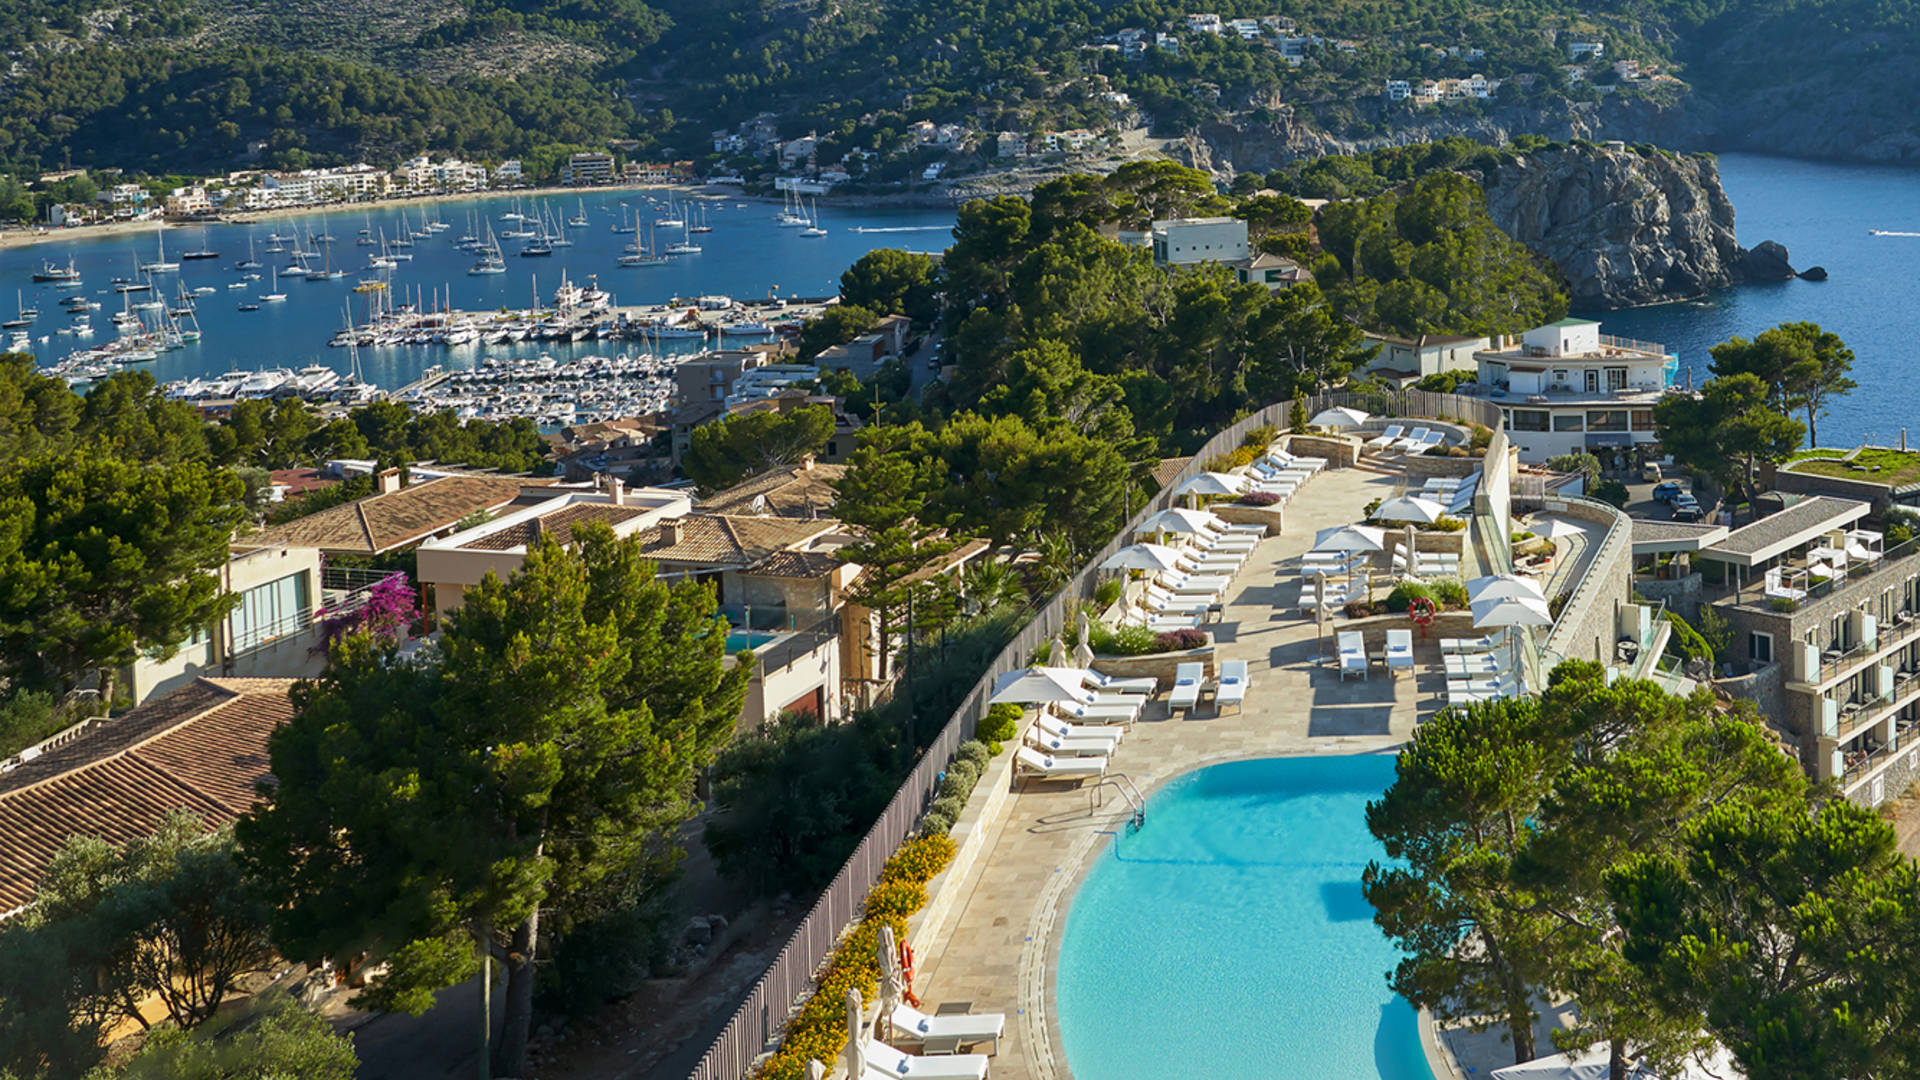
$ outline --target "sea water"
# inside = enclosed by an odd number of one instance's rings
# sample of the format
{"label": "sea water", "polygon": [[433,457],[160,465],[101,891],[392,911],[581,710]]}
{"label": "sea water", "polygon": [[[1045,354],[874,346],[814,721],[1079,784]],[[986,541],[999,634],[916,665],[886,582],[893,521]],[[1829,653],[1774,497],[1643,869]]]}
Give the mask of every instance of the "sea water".
{"label": "sea water", "polygon": [[1419,1041],[1416,1010],[1387,987],[1387,976],[1400,956],[1375,925],[1361,889],[1362,872],[1383,850],[1367,831],[1363,809],[1393,781],[1392,755],[1260,759],[1213,766],[1176,779],[1150,799],[1143,829],[1119,838],[1098,861],[1072,901],[1060,948],[1056,1002],[1066,1058],[1076,1080],[1159,1080],[1181,1076],[1228,1080],[1433,1080]]}

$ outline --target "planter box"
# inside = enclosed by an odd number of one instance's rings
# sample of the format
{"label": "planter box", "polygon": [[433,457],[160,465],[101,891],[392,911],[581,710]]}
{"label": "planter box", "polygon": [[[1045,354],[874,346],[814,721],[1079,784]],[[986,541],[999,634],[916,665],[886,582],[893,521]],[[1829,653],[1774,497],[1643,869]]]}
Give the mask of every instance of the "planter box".
{"label": "planter box", "polygon": [[1117,656],[1095,655],[1092,669],[1106,675],[1125,678],[1150,676],[1159,681],[1161,689],[1171,688],[1178,665],[1182,663],[1201,662],[1208,677],[1212,677],[1216,671],[1214,660],[1215,649],[1210,637],[1208,645],[1192,650],[1137,656]]}
{"label": "planter box", "polygon": [[1266,527],[1266,537],[1281,534],[1283,527],[1283,510],[1282,506],[1258,507],[1223,501],[1211,504],[1207,508],[1225,522],[1240,524],[1259,524]]}

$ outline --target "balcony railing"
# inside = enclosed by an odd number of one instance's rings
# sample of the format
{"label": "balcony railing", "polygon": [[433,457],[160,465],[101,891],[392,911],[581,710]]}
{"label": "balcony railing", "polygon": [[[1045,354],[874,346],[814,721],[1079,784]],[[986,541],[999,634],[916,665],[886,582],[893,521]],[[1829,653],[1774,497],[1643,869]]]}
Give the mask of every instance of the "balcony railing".
{"label": "balcony railing", "polygon": [[[1881,580],[1897,565],[1903,566],[1909,558],[1920,554],[1920,535],[1886,550],[1882,556],[1869,562],[1850,561],[1841,575],[1810,584],[1803,591],[1804,595],[1793,599],[1797,608],[1860,583]],[[1734,603],[1768,609],[1776,597],[1766,593],[1763,579],[1745,581],[1734,595]],[[1797,564],[1782,560],[1782,565],[1795,570],[1807,569],[1803,561]]]}
{"label": "balcony railing", "polygon": [[1920,639],[1920,619],[1907,614],[1877,630],[1877,636],[1873,641],[1859,643],[1837,653],[1823,653],[1817,678],[1809,681],[1824,684],[1850,672],[1851,667],[1878,653],[1895,651]]}

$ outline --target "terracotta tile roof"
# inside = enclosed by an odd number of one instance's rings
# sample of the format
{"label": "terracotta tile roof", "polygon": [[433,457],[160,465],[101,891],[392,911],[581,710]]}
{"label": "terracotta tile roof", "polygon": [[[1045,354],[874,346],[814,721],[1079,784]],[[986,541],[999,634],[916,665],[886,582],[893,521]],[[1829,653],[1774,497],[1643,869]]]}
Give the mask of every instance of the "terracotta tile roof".
{"label": "terracotta tile roof", "polygon": [[973,539],[961,543],[949,551],[930,560],[924,565],[905,576],[902,580],[908,582],[919,582],[947,573],[966,564],[977,556],[991,548],[991,542],[985,539]]}
{"label": "terracotta tile roof", "polygon": [[320,470],[309,468],[271,470],[272,484],[285,486],[289,496],[302,494],[306,492],[332,486],[340,481],[336,478],[323,474]]}
{"label": "terracotta tile roof", "polygon": [[843,465],[817,463],[809,469],[797,467],[771,470],[733,487],[716,493],[699,503],[698,508],[704,513],[742,516],[771,516],[795,518],[809,518],[829,515],[837,500],[837,492],[832,485],[846,473]]}
{"label": "terracotta tile roof", "polygon": [[256,801],[255,782],[269,781],[267,747],[270,732],[293,716],[289,679],[201,679],[89,730],[70,742],[0,776],[0,918],[31,902],[43,867],[72,834],[90,834],[120,845],[150,833],[169,812],[183,807],[199,813],[210,826],[224,824],[247,810]]}
{"label": "terracotta tile roof", "polygon": [[830,519],[807,520],[691,514],[637,533],[645,557],[656,561],[750,568],[775,553],[799,545],[840,527],[838,522]]}
{"label": "terracotta tile roof", "polygon": [[[650,508],[601,504],[574,504],[539,517],[540,527],[562,545],[571,544],[574,530],[575,525],[597,521],[611,526],[646,513]],[[534,521],[529,519],[488,534],[462,545],[464,549],[477,550],[507,551],[529,545],[535,537]]]}
{"label": "terracotta tile roof", "polygon": [[751,570],[752,575],[761,576],[812,579],[823,577],[831,573],[844,562],[836,552],[805,552],[783,551],[777,552],[758,563]]}
{"label": "terracotta tile roof", "polygon": [[477,511],[491,510],[514,501],[523,486],[544,486],[552,481],[540,479],[451,476],[412,484],[395,491],[324,509],[245,538],[248,546],[283,544],[318,548],[324,551],[372,555],[415,543]]}
{"label": "terracotta tile roof", "polygon": [[1155,467],[1152,472],[1152,476],[1157,486],[1163,489],[1170,485],[1178,477],[1181,470],[1193,459],[1189,456],[1162,459]]}

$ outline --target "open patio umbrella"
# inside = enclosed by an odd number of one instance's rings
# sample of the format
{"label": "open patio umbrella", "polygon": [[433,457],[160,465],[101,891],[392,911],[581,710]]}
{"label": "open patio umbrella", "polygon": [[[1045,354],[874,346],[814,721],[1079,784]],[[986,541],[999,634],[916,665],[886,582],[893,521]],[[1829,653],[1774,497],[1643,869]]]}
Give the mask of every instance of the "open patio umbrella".
{"label": "open patio umbrella", "polygon": [[1207,495],[1224,496],[1241,494],[1247,486],[1246,478],[1218,472],[1202,472],[1188,479],[1175,488],[1174,494],[1192,496],[1196,502],[1200,496]]}
{"label": "open patio umbrella", "polygon": [[1511,599],[1531,602],[1544,606],[1547,601],[1538,584],[1530,579],[1510,574],[1494,574],[1473,579],[1465,583],[1469,603],[1477,605],[1483,601]]}
{"label": "open patio umbrella", "polygon": [[1138,531],[1142,533],[1164,533],[1197,534],[1211,531],[1219,526],[1219,520],[1216,515],[1205,511],[1177,508],[1170,508],[1154,515],[1143,522]]}
{"label": "open patio umbrella", "polygon": [[1077,669],[1040,666],[1007,673],[997,681],[995,693],[989,700],[989,704],[1043,704],[1060,701],[1082,700],[1084,693],[1082,686],[1083,677]]}
{"label": "open patio umbrella", "polygon": [[1310,426],[1338,429],[1359,427],[1369,419],[1369,414],[1363,411],[1347,407],[1332,407],[1315,414],[1309,421]]}
{"label": "open patio umbrella", "polygon": [[1417,495],[1409,495],[1386,500],[1377,507],[1372,516],[1374,520],[1432,523],[1446,515],[1447,508],[1440,503]]}
{"label": "open patio umbrella", "polygon": [[1322,529],[1316,535],[1312,550],[1330,552],[1369,553],[1383,550],[1385,534],[1382,529],[1363,525],[1348,525]]}
{"label": "open patio umbrella", "polygon": [[1545,599],[1503,597],[1489,597],[1478,601],[1469,601],[1475,628],[1508,628],[1511,648],[1510,668],[1518,674],[1518,635],[1511,632],[1513,628],[1532,626],[1551,626],[1555,622]]}
{"label": "open patio umbrella", "polygon": [[1585,530],[1564,519],[1554,517],[1538,516],[1528,527],[1535,535],[1552,541],[1556,541],[1585,535]]}
{"label": "open patio umbrella", "polygon": [[1075,667],[1083,669],[1091,668],[1094,656],[1090,643],[1091,631],[1091,620],[1084,609],[1077,614],[1077,643],[1074,650],[1073,657]]}
{"label": "open patio umbrella", "polygon": [[864,1033],[862,1029],[862,1002],[859,990],[850,988],[846,993],[847,1027],[849,1036],[844,1054],[846,1060],[849,1077],[859,1078],[866,1076],[866,1063],[864,1057]]}
{"label": "open patio umbrella", "polygon": [[877,956],[879,971],[880,1017],[887,1017],[900,1002],[905,986],[899,964],[896,941],[891,927],[882,923],[877,938]]}
{"label": "open patio umbrella", "polygon": [[1101,564],[1101,569],[1114,570],[1138,570],[1155,571],[1174,568],[1177,564],[1181,555],[1173,547],[1150,543],[1138,543],[1121,549]]}

